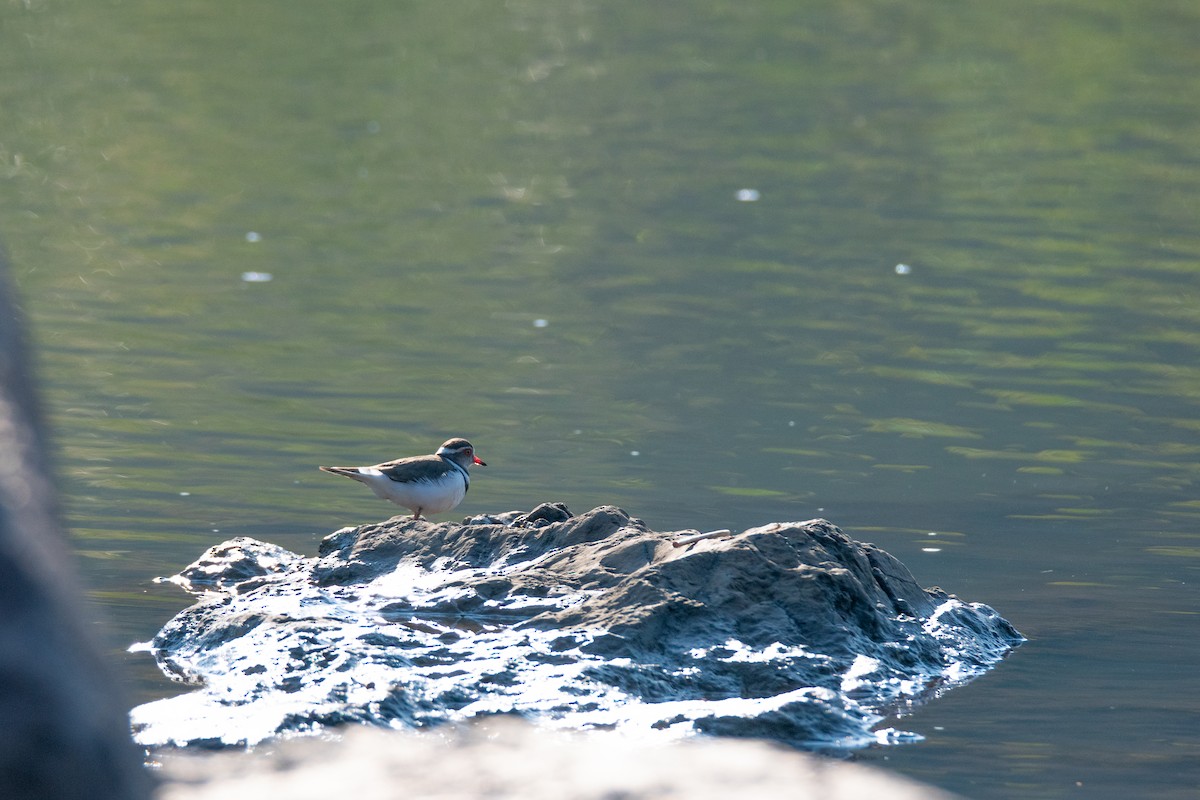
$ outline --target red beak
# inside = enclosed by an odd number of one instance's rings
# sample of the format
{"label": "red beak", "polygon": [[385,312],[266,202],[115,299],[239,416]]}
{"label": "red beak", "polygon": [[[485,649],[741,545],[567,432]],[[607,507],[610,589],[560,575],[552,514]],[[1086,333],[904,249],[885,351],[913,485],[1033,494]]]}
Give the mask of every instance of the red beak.
{"label": "red beak", "polygon": [[476,456],[472,456],[474,464],[481,466],[487,466],[487,464]]}

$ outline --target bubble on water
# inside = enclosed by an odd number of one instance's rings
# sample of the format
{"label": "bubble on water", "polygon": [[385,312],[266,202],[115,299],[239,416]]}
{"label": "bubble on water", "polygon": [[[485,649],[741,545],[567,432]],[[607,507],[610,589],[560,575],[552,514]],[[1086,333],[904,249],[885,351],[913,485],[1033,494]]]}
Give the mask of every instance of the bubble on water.
{"label": "bubble on water", "polygon": [[738,190],[735,195],[736,199],[741,202],[755,202],[759,200],[761,196],[760,192],[758,190],[750,188],[744,188]]}
{"label": "bubble on water", "polygon": [[273,278],[273,274],[265,272],[250,271],[242,273],[241,278],[244,282],[270,282]]}
{"label": "bubble on water", "polygon": [[634,450],[630,451],[630,455],[634,457],[640,456],[640,451]]}
{"label": "bubble on water", "polygon": [[894,269],[897,275],[907,275],[911,273],[911,267],[906,264],[901,263],[896,265]]}
{"label": "bubble on water", "polygon": [[245,239],[247,242],[254,243],[261,241],[262,235],[255,231],[250,231],[245,234]]}
{"label": "bubble on water", "polygon": [[533,323],[534,327],[541,328],[547,327],[548,323],[547,319],[539,319],[534,319]]}

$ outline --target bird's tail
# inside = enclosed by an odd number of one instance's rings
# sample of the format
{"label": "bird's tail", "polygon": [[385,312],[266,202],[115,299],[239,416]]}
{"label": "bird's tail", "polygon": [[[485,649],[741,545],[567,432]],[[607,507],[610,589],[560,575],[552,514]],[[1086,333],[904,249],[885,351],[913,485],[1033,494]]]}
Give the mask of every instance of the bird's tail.
{"label": "bird's tail", "polygon": [[319,466],[319,470],[343,476],[362,482],[362,477],[357,467],[341,467]]}

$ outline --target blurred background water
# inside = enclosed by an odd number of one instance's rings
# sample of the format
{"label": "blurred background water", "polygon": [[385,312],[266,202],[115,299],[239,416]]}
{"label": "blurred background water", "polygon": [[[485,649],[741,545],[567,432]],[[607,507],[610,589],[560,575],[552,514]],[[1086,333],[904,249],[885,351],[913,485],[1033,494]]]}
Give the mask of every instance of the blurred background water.
{"label": "blurred background water", "polygon": [[154,583],[224,539],[247,534],[308,554],[334,528],[385,518],[397,510],[314,467],[426,453],[450,435],[467,435],[487,462],[462,507],[443,519],[563,500],[575,511],[616,503],[660,530],[745,526],[822,516],[901,557],[921,581],[994,606],[1031,640],[987,677],[916,710],[902,723],[927,741],[857,755],[971,797],[1193,797],[1200,784],[1200,596],[1200,234],[1200,8],[1184,2],[906,3],[879,1],[649,3],[521,0],[453,3],[8,0],[0,9],[0,225],[34,328],[44,392],[57,440],[66,514],[93,598],[112,622],[105,637],[139,703],[174,691],[143,654],[124,654],[187,603],[181,592]]}

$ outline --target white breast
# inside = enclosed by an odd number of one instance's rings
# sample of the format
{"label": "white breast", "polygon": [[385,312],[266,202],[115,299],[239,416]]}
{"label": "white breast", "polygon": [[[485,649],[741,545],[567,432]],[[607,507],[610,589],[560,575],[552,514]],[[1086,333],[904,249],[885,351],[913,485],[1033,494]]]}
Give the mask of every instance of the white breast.
{"label": "white breast", "polygon": [[466,494],[466,485],[461,475],[454,471],[436,480],[421,480],[410,482],[396,482],[376,470],[359,469],[363,480],[375,493],[379,497],[411,510],[415,513],[419,508],[422,514],[435,514],[450,510],[458,505]]}

